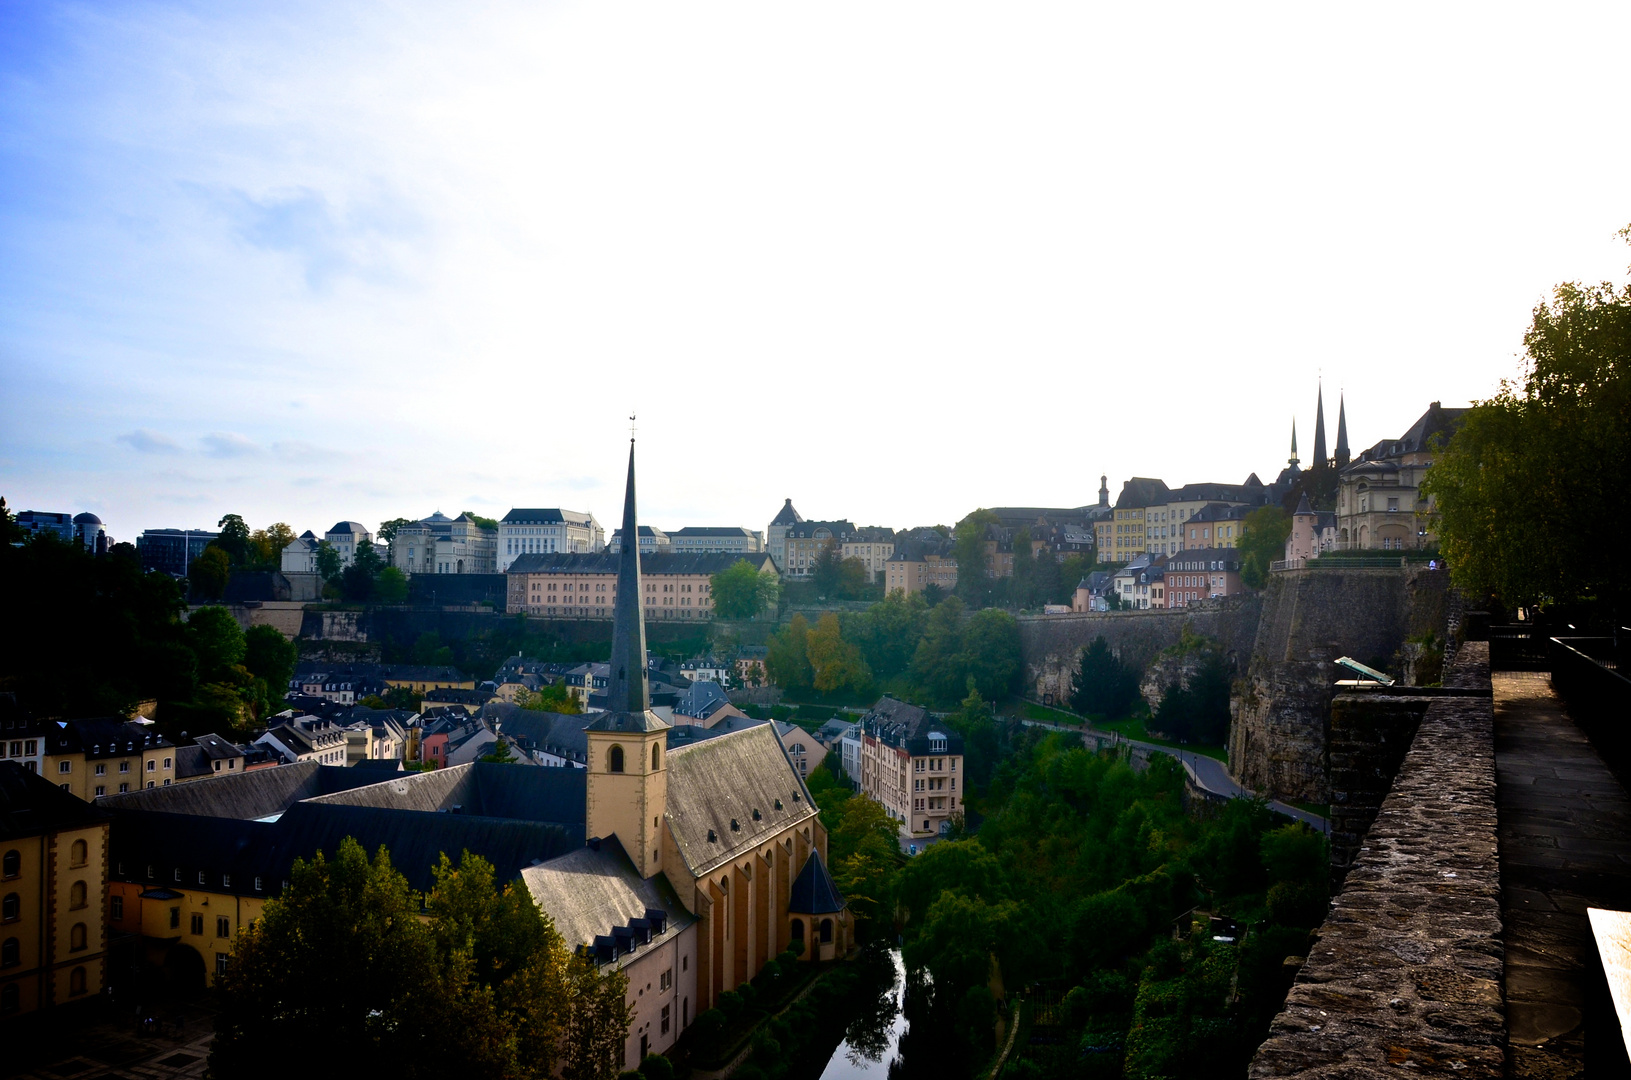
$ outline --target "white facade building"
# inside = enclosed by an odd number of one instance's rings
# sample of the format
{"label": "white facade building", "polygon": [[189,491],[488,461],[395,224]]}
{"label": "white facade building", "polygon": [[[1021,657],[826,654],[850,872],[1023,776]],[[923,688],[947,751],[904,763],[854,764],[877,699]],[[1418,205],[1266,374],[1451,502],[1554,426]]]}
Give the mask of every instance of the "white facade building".
{"label": "white facade building", "polygon": [[372,543],[373,536],[362,524],[352,521],[341,521],[334,526],[324,535],[327,542],[336,549],[340,557],[342,567],[348,567],[353,564],[357,546],[365,541]]}
{"label": "white facade building", "polygon": [[497,540],[497,572],[507,572],[510,563],[519,555],[537,553],[568,552],[590,553],[602,551],[605,546],[605,532],[591,513],[554,508],[528,509],[515,507],[500,522]]}

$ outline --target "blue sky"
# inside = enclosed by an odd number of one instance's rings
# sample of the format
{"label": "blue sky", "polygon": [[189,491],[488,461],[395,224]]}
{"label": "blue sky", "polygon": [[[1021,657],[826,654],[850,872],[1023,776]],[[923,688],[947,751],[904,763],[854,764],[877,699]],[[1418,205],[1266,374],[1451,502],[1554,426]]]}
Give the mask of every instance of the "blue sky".
{"label": "blue sky", "polygon": [[1331,421],[1343,390],[1356,446],[1399,434],[1432,399],[1461,405],[1512,375],[1530,308],[1563,279],[1622,280],[1631,252],[1612,234],[1631,220],[1631,147],[1620,111],[1627,5],[1370,7],[895,4],[494,4],[0,4],[0,371],[8,421],[0,430],[0,491],[14,509],[96,510],[122,538],[149,526],[207,526],[227,512],[319,530],[338,520],[560,504],[616,518],[627,415],[640,413],[643,517],[657,525],[766,523],[789,495],[804,514],[899,526],[952,521],[978,504],[1080,505],[1095,496],[1099,475],[1236,481],[1283,465],[1292,415],[1309,442],[1317,376],[1323,372]]}

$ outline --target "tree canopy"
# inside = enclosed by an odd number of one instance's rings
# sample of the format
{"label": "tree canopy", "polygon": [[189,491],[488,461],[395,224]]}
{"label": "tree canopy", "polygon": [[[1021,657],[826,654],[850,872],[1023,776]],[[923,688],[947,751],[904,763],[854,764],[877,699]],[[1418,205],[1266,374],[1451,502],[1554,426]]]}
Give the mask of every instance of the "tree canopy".
{"label": "tree canopy", "polygon": [[1265,586],[1271,563],[1284,558],[1285,544],[1290,535],[1292,526],[1291,515],[1279,506],[1264,506],[1252,511],[1243,521],[1240,539],[1237,546],[1240,554],[1242,582],[1251,587],[1260,588]]}
{"label": "tree canopy", "polygon": [[421,900],[381,847],[372,860],[348,837],[332,858],[297,860],[283,895],[268,901],[261,918],[239,932],[231,962],[215,984],[220,1007],[210,1061],[212,1075],[235,1078],[281,1077],[308,1071],[315,1060],[335,1075],[550,1077],[560,1065],[569,1080],[612,1080],[630,1020],[626,977],[616,970],[602,974],[587,960],[569,955],[564,942],[519,882],[498,888],[492,865],[466,851],[456,867],[444,853],[434,872],[435,886],[423,902],[429,921],[420,919]]}
{"label": "tree canopy", "polygon": [[773,571],[759,572],[747,559],[739,559],[729,567],[711,576],[711,596],[716,617],[723,619],[747,619],[756,617],[775,607],[780,593],[780,580]]}
{"label": "tree canopy", "polygon": [[1631,285],[1564,283],[1535,308],[1524,339],[1525,370],[1520,382],[1503,381],[1495,397],[1475,404],[1427,474],[1423,490],[1435,497],[1439,540],[1456,584],[1471,595],[1494,595],[1508,605],[1596,600],[1606,607],[1605,615],[1622,612],[1631,589],[1631,575],[1617,559],[1602,557],[1619,540],[1624,481],[1631,472]]}

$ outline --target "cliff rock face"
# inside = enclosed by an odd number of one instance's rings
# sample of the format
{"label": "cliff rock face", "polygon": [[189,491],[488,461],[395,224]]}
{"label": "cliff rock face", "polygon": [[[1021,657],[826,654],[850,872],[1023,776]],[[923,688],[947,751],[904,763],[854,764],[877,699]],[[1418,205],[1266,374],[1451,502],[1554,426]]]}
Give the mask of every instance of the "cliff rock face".
{"label": "cliff rock face", "polygon": [[1187,636],[1181,643],[1160,653],[1145,667],[1140,684],[1140,693],[1153,715],[1167,690],[1172,687],[1188,689],[1205,661],[1214,654],[1224,657],[1225,669],[1233,669],[1234,657],[1218,647],[1217,643],[1204,638]]}
{"label": "cliff rock face", "polygon": [[1229,749],[1230,771],[1243,786],[1285,798],[1322,803],[1329,801],[1326,760],[1330,706],[1337,681],[1353,675],[1334,661],[1345,655],[1398,676],[1400,651],[1407,638],[1431,631],[1443,639],[1449,606],[1447,575],[1442,571],[1399,569],[1309,569],[1273,574],[1263,596],[1263,609],[1249,665],[1232,698]]}
{"label": "cliff rock face", "polygon": [[1165,650],[1180,644],[1186,624],[1192,633],[1210,639],[1235,669],[1243,668],[1258,633],[1262,595],[1248,594],[1218,600],[1186,610],[1151,610],[1020,617],[1025,694],[1050,704],[1068,699],[1082,650],[1101,634],[1113,652],[1123,663],[1146,669]]}

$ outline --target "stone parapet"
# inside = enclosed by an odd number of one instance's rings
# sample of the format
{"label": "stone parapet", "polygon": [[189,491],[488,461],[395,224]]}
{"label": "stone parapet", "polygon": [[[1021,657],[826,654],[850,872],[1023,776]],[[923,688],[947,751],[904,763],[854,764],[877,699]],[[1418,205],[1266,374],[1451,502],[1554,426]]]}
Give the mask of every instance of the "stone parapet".
{"label": "stone parapet", "polygon": [[[1408,1075],[1499,1078],[1506,1058],[1492,701],[1481,696],[1433,698],[1424,711],[1416,734],[1294,986],[1248,1070],[1252,1078],[1291,1077],[1328,1080]],[[1473,690],[1489,687],[1487,645],[1467,643],[1445,684]]]}

